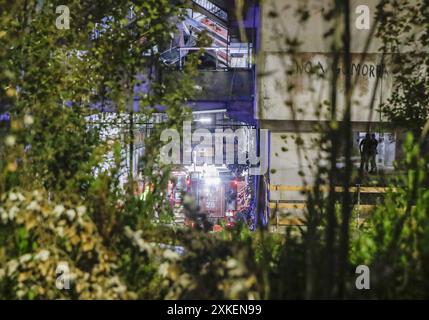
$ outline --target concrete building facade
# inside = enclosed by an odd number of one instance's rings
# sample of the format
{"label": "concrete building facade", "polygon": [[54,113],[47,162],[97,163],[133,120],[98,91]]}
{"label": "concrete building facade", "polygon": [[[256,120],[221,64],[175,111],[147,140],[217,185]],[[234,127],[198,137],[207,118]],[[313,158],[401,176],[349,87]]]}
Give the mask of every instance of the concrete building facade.
{"label": "concrete building facade", "polygon": [[[337,119],[341,120],[345,108],[344,93],[344,65],[340,60],[338,65],[333,65],[332,37],[324,36],[332,25],[325,20],[324,16],[331,8],[333,1],[265,0],[261,9],[261,38],[258,65],[258,97],[256,117],[259,119],[261,128],[270,130],[270,186],[302,186],[304,181],[311,186],[315,175],[314,169],[324,160],[318,141],[319,134],[315,127],[326,124],[330,121],[331,81],[333,72],[339,73],[336,87],[337,97]],[[391,169],[396,153],[396,139],[395,132],[385,128],[386,120],[377,108],[388,99],[392,89],[391,58],[380,51],[381,41],[374,37],[365,51],[367,40],[371,35],[377,1],[365,0],[352,0],[350,5],[351,9],[351,65],[352,83],[356,83],[353,89],[351,118],[354,144],[353,161],[357,167],[360,161],[358,145],[367,130],[376,133],[379,142],[377,160],[378,168],[385,170]],[[290,192],[270,191],[270,201],[298,200],[304,197],[298,192]],[[300,22],[300,10],[304,3],[308,4],[309,17],[307,21]],[[296,40],[299,44],[291,53],[291,43]],[[340,156],[337,166],[343,166]],[[302,154],[300,159],[298,148]]]}

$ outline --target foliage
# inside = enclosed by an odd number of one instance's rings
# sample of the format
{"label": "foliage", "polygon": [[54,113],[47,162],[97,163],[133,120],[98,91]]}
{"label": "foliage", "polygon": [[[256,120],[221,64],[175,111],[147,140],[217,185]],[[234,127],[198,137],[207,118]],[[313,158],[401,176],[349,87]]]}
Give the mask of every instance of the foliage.
{"label": "foliage", "polygon": [[378,7],[378,13],[380,24],[377,35],[381,38],[383,45],[381,49],[391,57],[396,67],[392,70],[394,78],[394,84],[393,91],[387,102],[380,107],[382,111],[395,126],[413,131],[417,137],[421,132],[429,116],[428,102],[429,98],[429,78],[428,74],[429,58],[427,54],[427,49],[429,45],[429,33],[428,28],[429,4],[427,0],[417,1],[388,1]]}
{"label": "foliage", "polygon": [[354,248],[353,261],[357,264],[369,265],[373,273],[373,287],[378,297],[383,298],[428,298],[428,287],[427,283],[429,258],[428,241],[429,229],[429,217],[428,162],[423,158],[420,145],[416,144],[410,132],[405,145],[406,157],[405,161],[406,173],[400,176],[395,187],[389,193],[384,203],[376,209],[371,218],[365,223],[371,225],[357,240]]}
{"label": "foliage", "polygon": [[[217,234],[171,227],[164,218],[172,213],[164,193],[172,167],[159,162],[159,133],[166,128],[176,128],[180,133],[182,122],[190,116],[186,105],[194,91],[194,78],[199,61],[198,55],[191,55],[180,77],[163,69],[158,63],[158,54],[151,49],[156,44],[160,50],[167,46],[175,23],[173,16],[180,17],[180,3],[173,7],[168,0],[116,1],[69,1],[72,17],[73,32],[55,29],[54,3],[49,1],[40,7],[40,1],[0,1],[0,62],[0,111],[10,114],[10,127],[1,127],[0,158],[0,298],[16,299],[164,299],[363,298],[427,298],[429,273],[429,222],[428,163],[421,150],[421,141],[408,137],[403,168],[387,197],[362,225],[355,224],[350,198],[338,198],[333,190],[325,197],[317,187],[324,183],[334,185],[341,176],[346,187],[350,185],[353,169],[340,174],[335,165],[340,147],[350,151],[350,146],[339,138],[350,134],[350,115],[346,113],[341,124],[336,120],[335,103],[328,105],[333,116],[318,144],[328,155],[326,166],[318,164],[316,188],[308,193],[307,225],[294,231],[288,229],[285,235],[272,234],[263,229],[251,232],[244,226]],[[422,55],[417,65],[409,58],[400,61],[410,73],[397,74],[398,87],[391,99],[389,108],[392,118],[406,119],[401,123],[414,132],[421,130],[427,115],[427,77],[422,77],[418,64],[427,64],[427,56]],[[145,153],[141,161],[141,177],[152,190],[144,201],[134,196],[134,172],[128,172],[128,187],[121,186],[126,159],[123,146],[131,146],[134,138],[133,124],[135,119],[151,119],[158,104],[166,107],[167,121],[153,125],[152,134],[145,140]],[[406,31],[411,20],[426,25],[428,16],[413,8],[405,23],[397,23],[390,7],[381,7],[383,26],[379,33],[385,44],[398,46],[397,36]],[[324,16],[331,29],[325,40],[332,40],[335,54],[347,61],[350,53],[339,21],[344,18],[345,1]],[[365,293],[357,292],[354,286],[357,264],[367,264],[371,269],[373,290]],[[57,267],[66,263],[70,270],[71,289],[57,290]],[[100,120],[108,108],[124,116],[107,123]],[[107,127],[116,127],[124,136],[101,137]],[[297,13],[304,23],[310,15],[305,6],[300,6]],[[423,47],[427,47],[427,29],[417,39]],[[135,86],[145,86],[147,80],[151,85],[147,92],[135,92]],[[298,44],[297,39],[287,39],[294,53]],[[132,4],[135,20],[125,19]],[[420,1],[420,10],[427,10],[426,1]],[[335,89],[339,81],[334,75],[331,85]],[[287,101],[285,106],[294,108],[294,101]],[[135,94],[139,97],[138,109],[134,104]],[[88,126],[89,117],[98,120]],[[295,143],[303,145],[298,134]],[[160,75],[153,74],[154,69],[162,71]],[[148,79],[142,79],[141,74],[148,74]]]}
{"label": "foliage", "polygon": [[[117,275],[116,257],[104,245],[95,225],[90,218],[85,205],[74,206],[70,203],[54,204],[46,200],[46,195],[38,191],[22,193],[18,191],[11,191],[2,195],[1,220],[1,239],[2,247],[0,257],[0,290],[2,298],[45,299],[70,298],[77,299],[107,299],[130,298],[135,297]],[[58,290],[56,283],[58,275],[57,268],[60,263],[68,265],[70,273],[64,275],[70,280],[72,285],[69,290]]]}
{"label": "foliage", "polygon": [[[1,112],[9,115],[10,125],[2,129],[0,168],[0,208],[4,216],[19,216],[19,221],[5,219],[0,228],[0,244],[3,248],[1,261],[9,266],[1,282],[1,297],[20,298],[115,298],[146,297],[153,281],[150,297],[156,297],[158,277],[156,264],[152,264],[153,257],[145,257],[127,237],[126,226],[140,227],[150,220],[155,211],[168,211],[163,195],[169,168],[160,168],[156,157],[159,153],[159,137],[156,133],[146,141],[144,174],[147,183],[151,183],[156,190],[145,203],[135,199],[132,178],[129,188],[123,188],[120,182],[124,169],[126,155],[121,148],[133,140],[132,125],[134,108],[129,109],[135,97],[140,99],[138,111],[142,118],[150,119],[157,105],[166,105],[169,121],[162,125],[170,127],[181,124],[188,114],[184,104],[193,93],[193,84],[190,80],[198,62],[198,54],[189,59],[181,81],[174,79],[162,79],[150,75],[146,80],[138,75],[153,70],[159,55],[151,49],[156,45],[161,51],[169,42],[177,20],[181,15],[181,3],[176,1],[174,7],[168,0],[122,1],[106,1],[96,4],[92,1],[68,1],[71,14],[71,30],[58,30],[55,26],[55,2],[35,1],[1,1],[0,26],[0,90]],[[62,259],[70,264],[74,285],[72,291],[60,291],[55,288],[55,265]],[[55,209],[62,208],[71,215],[76,208],[86,208],[86,213],[69,227],[63,217],[56,217]],[[121,116],[110,122],[103,122],[106,109],[119,114],[129,113],[128,125],[131,130],[124,130]],[[27,206],[27,193],[38,189],[36,208],[42,207],[42,213]],[[18,195],[23,204],[16,206],[8,202],[9,194]],[[120,136],[105,136],[106,129],[116,129],[124,133],[122,140]],[[40,267],[35,257],[41,249],[48,258]],[[136,91],[136,87],[144,87],[149,79],[151,83],[148,92]],[[134,293],[125,287],[124,280],[133,285]],[[66,228],[65,235],[58,236],[57,231]],[[22,259],[24,264],[17,269],[16,262]],[[23,288],[25,281],[31,281],[31,286]],[[131,7],[134,17],[127,19]],[[24,236],[22,242],[12,240]],[[15,249],[25,247],[24,253]]]}

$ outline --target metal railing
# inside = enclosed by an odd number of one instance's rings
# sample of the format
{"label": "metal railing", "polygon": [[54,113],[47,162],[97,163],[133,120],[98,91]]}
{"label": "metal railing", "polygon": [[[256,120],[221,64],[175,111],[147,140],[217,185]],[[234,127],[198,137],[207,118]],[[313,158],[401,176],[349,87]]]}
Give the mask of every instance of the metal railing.
{"label": "metal railing", "polygon": [[[269,203],[269,209],[275,209],[276,229],[280,226],[305,226],[305,223],[299,217],[280,217],[278,209],[290,209],[288,210],[298,209],[303,210],[308,206],[303,202],[295,202],[291,200],[287,201],[277,200],[271,200]],[[376,194],[385,193],[389,190],[394,192],[398,190],[397,188],[387,187],[362,186],[358,184],[349,188],[349,193],[356,193],[356,203],[352,205],[359,210],[357,218],[359,224],[360,217],[359,212],[370,212],[377,206],[372,204],[361,204],[361,194]],[[315,189],[313,186],[300,186],[278,185],[269,185],[269,191],[302,192],[309,192]],[[329,186],[322,185],[318,187],[321,192],[329,192]],[[340,193],[344,192],[344,188],[337,185],[334,189],[335,192]]]}
{"label": "metal railing", "polygon": [[183,66],[183,62],[182,57],[184,57],[187,55],[188,51],[196,51],[203,50],[210,55],[215,58],[216,69],[220,69],[220,65],[219,62],[223,63],[226,69],[229,65],[228,57],[227,50],[228,50],[225,46],[224,48],[216,47],[208,47],[204,48],[196,47],[181,47],[183,48],[179,48],[180,56],[180,65],[179,63],[180,70]]}
{"label": "metal railing", "polygon": [[226,22],[228,21],[228,13],[214,4],[210,1],[206,0],[193,0],[193,3],[199,6],[223,21]]}

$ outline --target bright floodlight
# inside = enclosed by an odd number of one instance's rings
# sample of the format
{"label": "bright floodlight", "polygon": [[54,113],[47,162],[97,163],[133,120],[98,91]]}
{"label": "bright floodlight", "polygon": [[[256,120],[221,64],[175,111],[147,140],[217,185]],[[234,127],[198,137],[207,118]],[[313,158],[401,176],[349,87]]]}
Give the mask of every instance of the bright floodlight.
{"label": "bright floodlight", "polygon": [[204,118],[202,118],[195,120],[202,123],[208,124],[212,122],[212,119],[208,117]]}
{"label": "bright floodlight", "polygon": [[221,183],[221,179],[218,177],[208,177],[204,179],[205,183],[207,183],[209,185],[217,185]]}

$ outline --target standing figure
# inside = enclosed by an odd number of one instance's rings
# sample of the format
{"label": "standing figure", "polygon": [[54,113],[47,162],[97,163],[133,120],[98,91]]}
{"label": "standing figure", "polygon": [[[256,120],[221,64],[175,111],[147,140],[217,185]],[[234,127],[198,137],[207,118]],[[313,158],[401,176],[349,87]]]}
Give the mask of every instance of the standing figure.
{"label": "standing figure", "polygon": [[359,147],[360,152],[361,156],[361,163],[360,168],[361,172],[365,167],[366,172],[367,171],[369,170],[369,162],[371,150],[371,138],[369,133],[367,133],[364,139],[360,142]]}
{"label": "standing figure", "polygon": [[371,145],[369,157],[371,165],[371,169],[370,173],[374,173],[377,171],[376,158],[377,153],[378,141],[375,136],[375,134],[372,134],[371,136],[371,140],[370,147]]}

